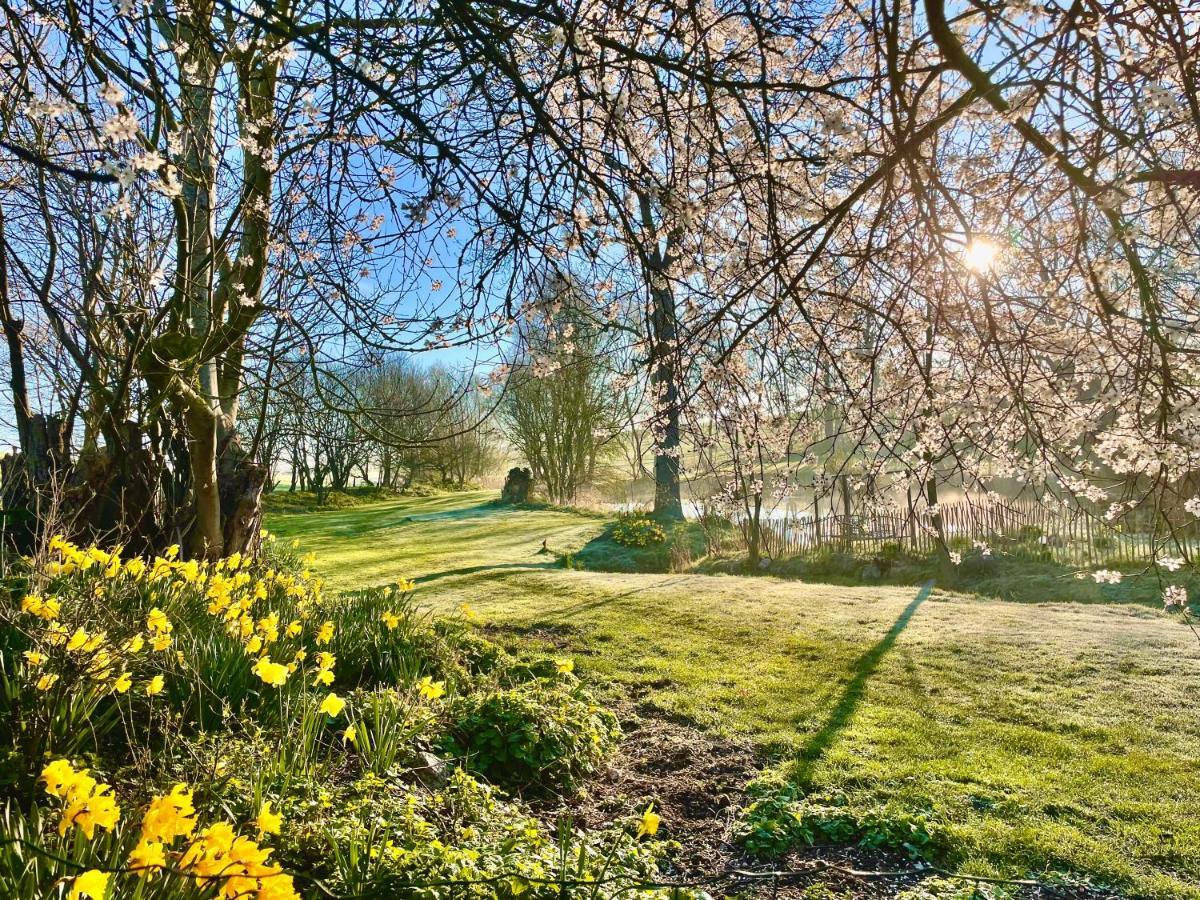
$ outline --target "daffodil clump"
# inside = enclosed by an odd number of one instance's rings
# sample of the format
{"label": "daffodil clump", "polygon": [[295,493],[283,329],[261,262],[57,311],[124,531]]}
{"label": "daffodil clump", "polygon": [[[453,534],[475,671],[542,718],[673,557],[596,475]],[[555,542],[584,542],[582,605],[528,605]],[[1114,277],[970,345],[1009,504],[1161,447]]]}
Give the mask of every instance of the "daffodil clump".
{"label": "daffodil clump", "polygon": [[[0,781],[0,896],[159,900],[277,900],[326,895],[330,885],[348,894],[434,897],[557,896],[563,845],[501,788],[561,788],[594,768],[619,735],[615,719],[589,698],[570,659],[517,661],[476,632],[474,611],[432,621],[418,611],[413,583],[404,579],[352,595],[326,596],[311,557],[280,549],[264,534],[263,553],[207,562],[182,558],[176,546],[152,558],[126,557],[120,548],[83,547],[56,535],[39,555],[3,573],[11,601],[0,605],[0,761],[8,777]],[[578,842],[570,868],[585,880],[616,871],[636,881],[656,880],[657,820],[645,817],[570,838]],[[656,890],[605,882],[596,885],[596,896],[657,896]]]}
{"label": "daffodil clump", "polygon": [[[227,900],[250,897],[259,900],[299,900],[292,877],[269,859],[272,851],[246,835],[239,835],[232,824],[218,821],[198,831],[192,791],[178,783],[166,794],[152,798],[142,816],[136,845],[127,854],[125,870],[118,875],[134,893],[138,891],[135,879],[153,878],[169,869],[170,875],[212,890],[212,895]],[[94,838],[96,827],[111,831],[117,826],[121,812],[111,796],[111,787],[99,783],[84,770],[78,770],[66,759],[57,759],[44,768],[41,777],[46,793],[62,803],[58,833],[63,836],[76,827],[89,842]],[[73,879],[69,897],[89,897],[93,900],[105,900],[113,877],[111,872],[91,868]],[[278,818],[267,818],[278,832]],[[262,834],[262,812],[257,823]]]}
{"label": "daffodil clump", "polygon": [[653,544],[663,543],[666,539],[666,533],[661,524],[648,518],[639,516],[620,519],[613,528],[612,539],[622,545],[632,547],[643,547]]}

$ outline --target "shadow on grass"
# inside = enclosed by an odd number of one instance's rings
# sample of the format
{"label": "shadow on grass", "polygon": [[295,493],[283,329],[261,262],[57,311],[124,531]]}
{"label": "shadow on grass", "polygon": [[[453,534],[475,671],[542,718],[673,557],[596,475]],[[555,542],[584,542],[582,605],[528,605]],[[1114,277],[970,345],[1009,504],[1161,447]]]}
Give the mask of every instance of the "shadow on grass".
{"label": "shadow on grass", "polygon": [[861,701],[863,692],[869,680],[875,672],[883,656],[893,645],[918,609],[931,594],[933,583],[932,579],[924,584],[911,602],[906,606],[888,632],[855,662],[853,677],[843,690],[841,695],[825,723],[812,737],[798,755],[794,778],[799,784],[810,785],[813,769],[849,722]]}
{"label": "shadow on grass", "polygon": [[598,597],[563,607],[554,612],[557,617],[569,617],[589,612],[653,589],[659,589],[681,584],[686,582],[686,578],[678,577],[670,579],[656,581],[639,585],[623,592]]}
{"label": "shadow on grass", "polygon": [[412,579],[415,584],[424,584],[446,578],[471,576],[491,571],[519,569],[535,570],[550,569],[561,569],[561,565],[556,561],[540,563],[521,562],[484,564],[451,569],[419,576]]}

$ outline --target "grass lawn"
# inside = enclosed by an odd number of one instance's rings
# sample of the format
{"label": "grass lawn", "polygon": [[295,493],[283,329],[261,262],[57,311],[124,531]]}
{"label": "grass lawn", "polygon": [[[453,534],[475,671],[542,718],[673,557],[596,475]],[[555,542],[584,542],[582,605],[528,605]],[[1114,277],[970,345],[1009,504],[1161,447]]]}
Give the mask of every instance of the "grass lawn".
{"label": "grass lawn", "polygon": [[485,620],[532,641],[567,638],[579,672],[714,734],[750,739],[761,749],[777,774],[815,791],[840,793],[852,808],[928,817],[951,866],[978,874],[1035,875],[1059,871],[1118,886],[1133,896],[1200,898],[1200,645],[1186,626],[1140,605],[1015,604],[903,587],[846,587],[720,575],[628,575],[564,570],[540,549],[544,538],[555,553],[576,550],[600,532],[604,520],[563,511],[505,510],[487,505],[493,494],[481,492],[385,502],[346,510],[271,516],[267,526],[282,539],[300,538],[334,588],[352,588],[415,577],[422,599],[437,611],[454,611],[465,601]]}

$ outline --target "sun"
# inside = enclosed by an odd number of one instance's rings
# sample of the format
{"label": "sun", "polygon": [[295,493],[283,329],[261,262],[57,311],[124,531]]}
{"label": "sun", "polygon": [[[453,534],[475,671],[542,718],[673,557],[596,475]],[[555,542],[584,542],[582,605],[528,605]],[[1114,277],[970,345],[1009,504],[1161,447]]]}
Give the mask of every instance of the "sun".
{"label": "sun", "polygon": [[985,237],[977,237],[971,239],[963,249],[963,262],[970,270],[980,273],[985,273],[992,270],[998,263],[1001,253],[1001,247],[995,242]]}

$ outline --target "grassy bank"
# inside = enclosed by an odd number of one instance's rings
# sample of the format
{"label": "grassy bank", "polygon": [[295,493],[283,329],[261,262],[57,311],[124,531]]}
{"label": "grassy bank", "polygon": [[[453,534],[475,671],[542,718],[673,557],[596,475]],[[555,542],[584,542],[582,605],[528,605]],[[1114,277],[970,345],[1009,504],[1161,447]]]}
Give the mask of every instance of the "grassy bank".
{"label": "grassy bank", "polygon": [[275,516],[268,525],[284,539],[298,537],[317,554],[317,567],[336,587],[359,587],[415,577],[422,602],[445,611],[465,603],[512,641],[573,652],[582,674],[714,734],[750,739],[762,750],[778,778],[853,811],[926,822],[948,864],[980,874],[1039,875],[1064,872],[1149,897],[1200,897],[1200,788],[1193,771],[1200,752],[1200,645],[1180,622],[1144,606],[1055,602],[1016,604],[894,586],[834,586],[720,575],[628,575],[562,570],[541,543],[557,553],[576,551],[601,532],[604,522],[565,511],[505,510],[488,505],[491,494],[478,493],[390,502],[338,512]]}

